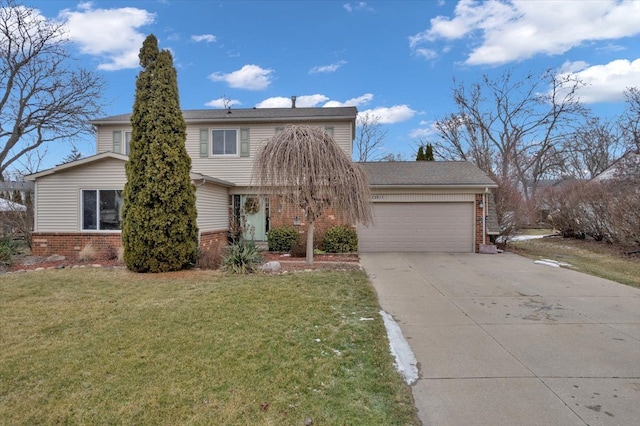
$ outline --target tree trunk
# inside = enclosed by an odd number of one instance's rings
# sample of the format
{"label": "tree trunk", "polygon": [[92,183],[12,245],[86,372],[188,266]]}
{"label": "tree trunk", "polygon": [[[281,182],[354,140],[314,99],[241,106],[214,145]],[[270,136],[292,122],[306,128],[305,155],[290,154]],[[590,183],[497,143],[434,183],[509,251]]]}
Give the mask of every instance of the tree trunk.
{"label": "tree trunk", "polygon": [[306,265],[313,265],[313,247],[314,225],[314,220],[308,220],[307,238],[306,243]]}

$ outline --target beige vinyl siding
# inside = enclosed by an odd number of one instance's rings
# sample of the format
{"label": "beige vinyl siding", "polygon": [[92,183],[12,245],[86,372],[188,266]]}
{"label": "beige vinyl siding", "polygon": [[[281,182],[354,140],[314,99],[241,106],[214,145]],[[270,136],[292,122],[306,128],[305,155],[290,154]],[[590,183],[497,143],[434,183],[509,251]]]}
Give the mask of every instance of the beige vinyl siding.
{"label": "beige vinyl siding", "polygon": [[[228,124],[212,126],[203,123],[196,125],[188,125],[187,130],[187,138],[186,145],[188,153],[192,159],[192,171],[232,182],[238,185],[250,185],[253,162],[260,147],[270,138],[274,136],[277,127],[281,127],[282,123],[255,124],[235,123],[232,127]],[[250,153],[249,157],[232,156],[200,158],[200,128],[208,128],[210,133],[212,129],[238,129],[238,136],[240,128],[250,128]],[[334,139],[348,156],[351,157],[351,127],[349,123],[328,123],[313,123],[323,128],[329,126],[334,128]],[[211,144],[211,135],[209,135],[209,144]]]}
{"label": "beige vinyl siding", "polygon": [[100,125],[97,136],[97,149],[96,154],[107,152],[113,152],[113,131],[122,131],[122,146],[124,146],[125,140],[124,132],[126,131],[131,132],[131,126],[120,125],[116,125],[112,126]]}
{"label": "beige vinyl siding", "polygon": [[39,232],[76,232],[81,230],[81,214],[80,209],[81,189],[100,189],[123,190],[126,180],[124,162],[116,159],[106,159],[42,177],[36,181],[36,201],[37,209],[34,221],[34,231]]}
{"label": "beige vinyl siding", "polygon": [[228,229],[229,221],[229,197],[227,189],[223,187],[208,183],[204,183],[206,184],[197,186],[196,195],[196,205],[198,213],[197,224],[200,232],[207,231],[211,231],[224,230]]}
{"label": "beige vinyl siding", "polygon": [[[253,162],[259,148],[270,138],[275,135],[276,127],[283,127],[284,123],[238,123],[210,124],[204,123],[189,124],[187,128],[186,149],[192,160],[192,172],[203,174],[232,182],[238,185],[250,185]],[[249,157],[243,157],[239,155],[240,146],[238,146],[238,156],[210,157],[200,158],[200,131],[203,127],[209,129],[209,152],[211,152],[211,129],[237,129],[240,138],[240,128],[250,128],[249,137],[250,153]],[[351,158],[353,127],[351,122],[334,122],[333,121],[312,123],[322,128],[332,127],[335,140],[349,158]],[[97,153],[113,151],[113,131],[131,131],[131,126],[119,125],[99,125],[97,137]]]}
{"label": "beige vinyl siding", "polygon": [[475,199],[475,194],[467,193],[421,193],[417,192],[413,193],[374,193],[372,195],[372,202],[376,203],[381,202],[473,202]]}

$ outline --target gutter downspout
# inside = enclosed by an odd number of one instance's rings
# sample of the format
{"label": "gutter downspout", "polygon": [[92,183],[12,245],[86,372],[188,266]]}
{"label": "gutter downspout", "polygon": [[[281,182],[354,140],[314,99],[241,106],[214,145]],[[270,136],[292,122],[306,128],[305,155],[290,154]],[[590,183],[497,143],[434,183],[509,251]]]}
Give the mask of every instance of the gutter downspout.
{"label": "gutter downspout", "polygon": [[483,204],[483,235],[482,237],[483,245],[486,245],[486,220],[487,214],[486,216],[487,204],[486,205],[487,201],[486,193],[488,190],[488,188],[485,188],[485,193],[482,194]]}

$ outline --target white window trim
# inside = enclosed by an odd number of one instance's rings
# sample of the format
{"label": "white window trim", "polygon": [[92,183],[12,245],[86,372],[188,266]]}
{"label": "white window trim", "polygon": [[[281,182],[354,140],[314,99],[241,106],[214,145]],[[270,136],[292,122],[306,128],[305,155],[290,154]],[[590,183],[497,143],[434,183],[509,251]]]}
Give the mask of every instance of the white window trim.
{"label": "white window trim", "polygon": [[[99,203],[100,199],[99,194],[100,191],[123,191],[123,190],[108,188],[81,188],[79,196],[80,200],[79,210],[80,210],[79,214],[80,218],[79,222],[80,226],[80,232],[89,233],[120,233],[123,231],[121,229],[117,230],[88,229],[84,229],[84,191],[97,191],[96,204],[96,227],[98,228],[100,223],[99,218],[100,207]],[[121,223],[122,226],[122,220]]]}
{"label": "white window trim", "polygon": [[[209,132],[211,137],[210,144],[210,157],[240,157],[240,128],[210,128]],[[236,148],[236,154],[214,154],[214,145],[213,147],[214,142],[213,131],[230,131],[235,131],[236,137],[236,142],[235,140]]]}

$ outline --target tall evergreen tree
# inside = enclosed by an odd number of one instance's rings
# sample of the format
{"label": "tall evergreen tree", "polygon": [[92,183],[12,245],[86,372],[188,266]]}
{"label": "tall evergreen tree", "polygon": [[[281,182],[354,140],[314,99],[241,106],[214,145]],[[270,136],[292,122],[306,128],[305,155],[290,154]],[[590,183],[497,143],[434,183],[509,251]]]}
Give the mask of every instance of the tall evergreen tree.
{"label": "tall evergreen tree", "polygon": [[171,54],[166,50],[159,51],[156,37],[150,34],[144,42],[139,54],[142,69],[137,77],[135,99],[131,118],[132,130],[129,160],[126,164],[127,182],[125,186],[122,219],[122,237],[124,249],[124,258],[127,268],[136,272],[162,272],[180,270],[196,262],[198,243],[198,232],[196,223],[195,188],[190,178],[191,160],[186,151],[186,126],[180,107],[176,73]]}
{"label": "tall evergreen tree", "polygon": [[433,145],[431,144],[427,144],[425,149],[424,156],[424,160],[427,161],[432,161],[436,160],[434,158]]}
{"label": "tall evergreen tree", "polygon": [[423,161],[425,160],[424,155],[424,149],[422,145],[420,146],[419,146],[416,158],[416,161]]}

